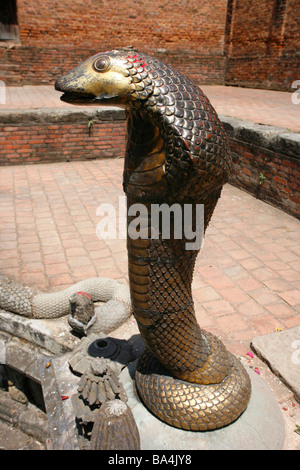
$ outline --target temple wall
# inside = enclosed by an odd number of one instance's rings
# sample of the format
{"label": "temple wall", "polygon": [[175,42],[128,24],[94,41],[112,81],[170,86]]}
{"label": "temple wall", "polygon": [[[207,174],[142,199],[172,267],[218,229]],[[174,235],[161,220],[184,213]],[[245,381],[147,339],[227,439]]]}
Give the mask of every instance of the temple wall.
{"label": "temple wall", "polygon": [[146,0],[142,2],[105,0],[101,1],[91,0],[66,0],[62,2],[47,0],[42,0],[37,4],[31,0],[17,0],[17,14],[19,30],[19,41],[0,41],[0,60],[3,64],[0,77],[7,85],[30,84],[49,84],[54,82],[57,77],[91,55],[101,51],[111,50],[118,47],[132,45],[141,51],[159,56],[199,82],[212,83],[222,83],[224,76],[224,28],[227,6],[227,0],[217,0],[213,2],[207,0],[197,1],[183,0],[172,2],[168,0]]}
{"label": "temple wall", "polygon": [[226,28],[225,50],[227,58],[226,62],[225,83],[229,85],[291,91],[291,84],[299,78],[300,66],[300,53],[299,49],[300,35],[300,3],[296,0],[229,0]]}

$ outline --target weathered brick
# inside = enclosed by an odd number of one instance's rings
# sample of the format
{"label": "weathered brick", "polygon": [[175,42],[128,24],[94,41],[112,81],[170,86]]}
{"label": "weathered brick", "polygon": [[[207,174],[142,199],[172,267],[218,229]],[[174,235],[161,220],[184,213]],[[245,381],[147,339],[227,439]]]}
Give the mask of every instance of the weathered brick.
{"label": "weathered brick", "polygon": [[227,66],[225,80],[226,84],[232,84],[260,88],[271,88],[291,91],[291,85],[296,78],[299,65],[296,54],[297,46],[299,42],[299,26],[297,26],[297,16],[299,19],[299,2],[295,0],[288,0],[284,2],[269,0],[229,0],[227,18],[225,48],[227,55]]}
{"label": "weathered brick", "polygon": [[[52,0],[42,0],[39,4],[39,20],[36,19],[36,10],[32,0],[19,0],[18,5],[18,23],[20,34],[20,43],[16,43],[13,48],[8,47],[0,50],[3,69],[0,77],[8,84],[44,84],[53,83],[56,78],[89,56],[98,52],[130,44],[146,52],[154,54],[178,68],[196,81],[215,83],[230,83],[251,86],[290,90],[291,84],[295,79],[298,65],[296,52],[299,39],[299,32],[297,22],[299,15],[299,2],[295,0],[287,0],[284,4],[286,12],[279,3],[272,0],[223,0],[195,2],[184,2],[184,13],[181,7],[168,0],[150,0],[142,5],[133,3],[128,0],[121,0],[116,7],[109,6],[104,2],[89,2],[88,7],[78,0],[67,0],[54,9]],[[99,30],[101,30],[101,43],[99,43]]]}
{"label": "weathered brick", "polygon": [[[116,8],[101,2],[90,2],[88,7],[78,0],[67,0],[55,9],[51,0],[42,0],[39,5],[39,19],[37,23],[35,7],[32,1],[19,0],[18,5],[18,17],[20,36],[20,43],[11,48],[6,48],[4,56],[4,78],[7,84],[38,84],[53,83],[57,77],[89,56],[98,52],[132,44],[139,49],[159,56],[198,79],[222,83],[225,63],[223,52],[224,30],[227,4],[227,0],[216,0],[213,5],[209,0],[204,0],[200,3],[186,2],[184,15],[168,0],[151,0],[142,5],[134,5],[128,0],[121,0]],[[99,33],[101,29],[101,41],[99,44]],[[205,27],[199,27],[205,20]]]}

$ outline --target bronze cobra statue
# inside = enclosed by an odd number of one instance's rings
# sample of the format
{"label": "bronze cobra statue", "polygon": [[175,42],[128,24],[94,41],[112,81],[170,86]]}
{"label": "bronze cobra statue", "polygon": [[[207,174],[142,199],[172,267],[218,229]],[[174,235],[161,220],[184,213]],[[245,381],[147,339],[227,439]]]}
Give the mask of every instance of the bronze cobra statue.
{"label": "bronze cobra statue", "polygon": [[[179,204],[183,210],[186,204],[192,207],[191,225],[195,227],[196,205],[204,206],[204,232],[208,225],[224,184],[228,180],[230,172],[230,153],[223,128],[214,109],[202,91],[187,78],[158,59],[128,48],[123,48],[94,55],[56,81],[55,88],[63,93],[62,100],[74,104],[115,105],[126,108],[127,122],[127,143],[124,170],[124,186],[129,208],[138,203],[146,206],[149,219],[148,236],[135,239],[127,237],[130,291],[133,312],[146,347],[138,362],[135,378],[136,386],[142,401],[162,421],[181,429],[199,431],[216,429],[229,424],[238,418],[247,406],[251,393],[251,383],[247,373],[239,360],[229,352],[218,338],[200,328],[196,320],[191,288],[194,265],[200,247],[186,249],[187,237],[177,238],[171,233],[170,238],[164,238],[159,228],[158,236],[151,238],[151,213],[154,204]],[[129,225],[133,217],[128,216]]]}

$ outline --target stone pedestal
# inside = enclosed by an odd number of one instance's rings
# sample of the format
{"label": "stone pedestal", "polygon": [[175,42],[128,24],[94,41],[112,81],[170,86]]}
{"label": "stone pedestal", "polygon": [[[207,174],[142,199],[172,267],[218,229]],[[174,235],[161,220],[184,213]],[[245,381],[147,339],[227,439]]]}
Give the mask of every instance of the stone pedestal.
{"label": "stone pedestal", "polygon": [[[136,394],[134,386],[134,377],[136,360],[144,347],[135,325],[130,321],[118,334],[120,342],[130,343],[133,354],[121,360],[122,371],[118,368],[119,380],[123,386],[128,398],[127,404],[131,409],[140,434],[141,450],[185,450],[279,450],[284,447],[285,427],[282,413],[271,390],[262,378],[246,365],[252,384],[252,395],[247,409],[235,422],[222,429],[206,432],[191,432],[174,428],[160,421],[147,410]],[[0,363],[18,370],[26,376],[40,383],[42,387],[49,426],[50,439],[47,443],[48,449],[79,449],[78,431],[76,427],[76,418],[72,402],[72,396],[77,394],[80,375],[72,373],[69,363],[70,358],[85,342],[94,340],[93,335],[81,340],[70,334],[66,318],[50,321],[32,320],[19,317],[13,323],[21,339],[11,336],[14,332],[6,330],[0,334]],[[0,310],[0,318],[8,320],[1,325],[11,325],[10,319],[12,315]],[[298,365],[298,357],[290,337],[288,338]],[[276,341],[282,338],[276,335]]]}
{"label": "stone pedestal", "polygon": [[218,430],[203,432],[194,432],[176,429],[160,421],[147,410],[136,395],[133,379],[135,368],[135,362],[121,372],[120,378],[128,397],[128,404],[131,408],[139,430],[142,450],[264,450],[281,450],[284,444],[285,434],[285,426],[281,411],[271,391],[262,378],[250,369],[247,369],[252,383],[252,395],[248,407],[238,420],[228,426]]}

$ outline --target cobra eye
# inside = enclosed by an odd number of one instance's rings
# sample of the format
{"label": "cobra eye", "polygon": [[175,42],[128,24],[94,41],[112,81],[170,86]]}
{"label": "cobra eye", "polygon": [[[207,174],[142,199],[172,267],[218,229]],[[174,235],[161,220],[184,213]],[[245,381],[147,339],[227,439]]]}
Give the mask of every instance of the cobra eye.
{"label": "cobra eye", "polygon": [[110,65],[110,61],[109,58],[105,57],[104,57],[97,59],[94,63],[94,68],[98,71],[102,72],[106,70],[109,66]]}

